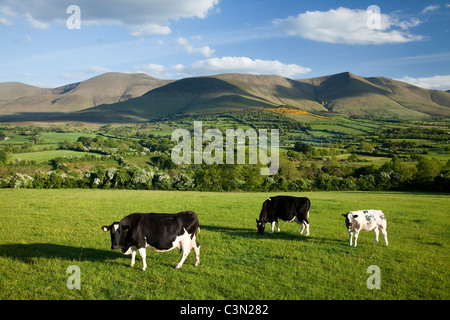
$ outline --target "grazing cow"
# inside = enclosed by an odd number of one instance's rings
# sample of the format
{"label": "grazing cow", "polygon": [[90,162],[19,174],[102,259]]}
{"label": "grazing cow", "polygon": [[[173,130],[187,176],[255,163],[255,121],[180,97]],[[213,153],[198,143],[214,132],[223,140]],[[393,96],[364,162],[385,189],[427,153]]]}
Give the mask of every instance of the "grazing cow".
{"label": "grazing cow", "polygon": [[349,245],[352,246],[352,237],[354,232],[354,247],[358,246],[357,245],[357,241],[360,230],[369,231],[373,230],[375,234],[375,244],[378,245],[379,230],[383,234],[386,247],[388,245],[387,232],[387,223],[386,218],[384,214],[381,210],[374,210],[372,209],[370,210],[351,211],[345,214],[341,214],[346,218],[345,222],[349,233]]}
{"label": "grazing cow", "polygon": [[182,257],[176,268],[181,268],[184,262],[193,247],[196,257],[195,266],[199,266],[199,262],[200,247],[197,240],[197,235],[199,228],[198,217],[194,212],[188,211],[175,214],[135,213],[129,215],[125,217],[119,222],[114,222],[109,226],[102,226],[102,231],[110,231],[111,237],[111,249],[114,250],[120,248],[125,255],[132,254],[131,263],[131,267],[134,267],[135,261],[136,251],[138,251],[143,261],[143,272],[147,268],[146,259],[146,248],[150,248],[158,252],[167,252],[176,248],[182,252]]}
{"label": "grazing cow", "polygon": [[271,233],[273,233],[275,224],[277,225],[277,230],[279,233],[278,219],[289,222],[296,222],[302,226],[301,229],[300,234],[302,234],[306,226],[306,236],[309,236],[309,223],[308,221],[310,205],[310,200],[305,197],[281,196],[275,196],[277,197],[272,197],[266,200],[263,204],[259,219],[256,219],[257,225],[258,233],[262,235],[265,228],[265,223],[270,222],[272,225]]}

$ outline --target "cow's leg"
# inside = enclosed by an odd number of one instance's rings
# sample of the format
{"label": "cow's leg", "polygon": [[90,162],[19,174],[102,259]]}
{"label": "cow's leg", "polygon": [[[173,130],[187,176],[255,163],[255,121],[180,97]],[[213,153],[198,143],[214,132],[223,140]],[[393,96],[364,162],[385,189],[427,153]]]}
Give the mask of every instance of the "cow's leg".
{"label": "cow's leg", "polygon": [[296,218],[297,223],[301,224],[301,225],[300,235],[302,235],[304,230],[305,230],[306,227],[306,232],[305,236],[309,236],[309,222],[306,220],[304,220],[300,223]]}
{"label": "cow's leg", "polygon": [[357,241],[359,234],[359,230],[355,230],[354,233],[354,247],[358,246],[357,245]]}
{"label": "cow's leg", "polygon": [[124,252],[124,255],[130,255],[131,253],[131,267],[134,267],[135,263],[135,259],[137,247],[135,246],[131,246],[131,248],[130,246],[126,252]]}
{"label": "cow's leg", "polygon": [[278,221],[276,220],[272,222],[271,225],[271,233],[270,231],[271,235],[274,231],[275,224],[277,227],[277,231],[280,232],[280,227],[279,229]]}
{"label": "cow's leg", "polygon": [[189,254],[190,251],[189,246],[184,246],[182,249],[182,257],[180,261],[176,267],[176,269],[180,269],[182,266],[184,262]]}
{"label": "cow's leg", "polygon": [[200,262],[200,246],[197,241],[195,235],[194,238],[192,241],[192,246],[194,250],[196,258],[194,266],[198,266]]}
{"label": "cow's leg", "polygon": [[375,245],[378,245],[379,233],[378,227],[376,227],[375,229],[374,227],[374,231],[373,229],[375,236]]}
{"label": "cow's leg", "polygon": [[302,221],[301,226],[300,235],[302,235],[305,228],[305,223],[303,222]]}
{"label": "cow's leg", "polygon": [[388,245],[387,230],[384,228],[380,228],[382,234],[385,242],[386,247]]}
{"label": "cow's leg", "polygon": [[139,253],[142,259],[143,265],[142,271],[145,271],[147,267],[146,260],[146,249],[144,248],[139,248]]}
{"label": "cow's leg", "polygon": [[190,235],[186,230],[185,232],[181,238],[180,243],[180,247],[179,247],[182,252],[182,257],[180,261],[176,267],[176,269],[180,269],[182,266],[187,257],[188,256],[191,249],[191,240]]}
{"label": "cow's leg", "polygon": [[131,267],[134,267],[135,263],[136,252],[136,248],[132,248],[131,257]]}
{"label": "cow's leg", "polygon": [[351,231],[349,231],[349,246],[352,246],[352,242],[353,232]]}

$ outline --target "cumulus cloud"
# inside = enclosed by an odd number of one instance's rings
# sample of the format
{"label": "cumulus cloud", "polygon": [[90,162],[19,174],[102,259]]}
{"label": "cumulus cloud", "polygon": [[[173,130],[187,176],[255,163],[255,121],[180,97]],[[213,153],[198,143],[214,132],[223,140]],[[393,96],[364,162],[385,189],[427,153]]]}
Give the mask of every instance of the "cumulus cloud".
{"label": "cumulus cloud", "polygon": [[[14,24],[11,18],[21,18],[29,22],[29,23],[33,28],[38,29],[44,30],[49,28],[50,26],[48,23],[40,21],[36,19],[28,12],[19,13],[11,8],[12,7],[4,5],[0,7],[0,12],[3,16],[4,17],[0,17],[0,24],[7,25],[12,25]],[[9,17],[9,19],[7,18],[5,17]]]}
{"label": "cumulus cloud", "polygon": [[[97,24],[111,24],[122,25],[130,29],[134,36],[141,36],[157,34],[168,34],[170,29],[168,24],[171,20],[174,21],[184,18],[193,18],[195,17],[203,19],[215,9],[219,5],[219,0],[154,0],[150,1],[146,0],[111,0],[105,1],[77,0],[76,5],[80,7],[82,25]],[[16,12],[30,21],[34,27],[43,29],[46,26],[52,23],[64,23],[69,16],[66,12],[67,7],[74,4],[74,0],[43,0],[38,2],[31,0],[2,0],[2,8],[9,8],[9,12]]]}
{"label": "cumulus cloud", "polygon": [[6,18],[2,17],[0,17],[0,25],[13,25],[12,21]]}
{"label": "cumulus cloud", "polygon": [[49,28],[50,26],[48,23],[42,22],[36,19],[34,19],[30,13],[26,13],[24,16],[29,23],[30,23],[33,28],[38,29],[44,30]]}
{"label": "cumulus cloud", "polygon": [[134,69],[139,73],[145,73],[153,77],[158,78],[168,78],[172,77],[169,71],[166,67],[162,65],[149,63],[149,64],[142,65],[138,66],[134,66]]}
{"label": "cumulus cloud", "polygon": [[438,5],[430,5],[426,7],[422,10],[422,13],[426,13],[432,11],[438,10],[441,7]]}
{"label": "cumulus cloud", "polygon": [[205,56],[206,57],[210,57],[214,54],[215,50],[210,48],[209,46],[205,46],[197,48],[193,47],[189,42],[188,39],[180,37],[179,39],[178,37],[177,43],[181,45],[185,48],[188,53],[193,54],[200,54]]}
{"label": "cumulus cloud", "polygon": [[107,68],[99,66],[92,66],[84,68],[84,71],[89,74],[97,73],[101,73],[110,72],[111,70]]}
{"label": "cumulus cloud", "polygon": [[395,79],[397,80],[412,84],[413,85],[421,87],[427,89],[446,90],[450,90],[450,75],[435,75],[437,76],[427,77],[414,78],[412,77],[406,76],[400,79]]}
{"label": "cumulus cloud", "polygon": [[171,67],[175,70],[182,76],[187,76],[208,75],[226,73],[242,73],[268,75],[278,75],[290,78],[310,72],[312,69],[293,64],[285,64],[277,60],[269,60],[253,59],[246,57],[224,57],[220,58],[212,58],[195,62],[189,66],[177,65]]}
{"label": "cumulus cloud", "polygon": [[400,21],[397,17],[384,14],[378,12],[376,18],[380,23],[375,27],[368,27],[368,19],[374,19],[373,12],[365,10],[355,10],[341,7],[327,11],[308,11],[297,16],[292,16],[285,19],[278,19],[271,22],[277,27],[285,31],[288,35],[297,36],[316,41],[345,44],[360,45],[398,43],[402,43],[423,40],[423,37],[419,35],[414,35],[407,31],[410,28],[418,25],[422,22],[415,18],[405,21]]}
{"label": "cumulus cloud", "polygon": [[172,32],[169,26],[163,26],[153,23],[148,23],[144,25],[139,27],[138,28],[137,30],[130,33],[133,37],[143,38],[144,37],[152,35],[167,35],[171,33]]}
{"label": "cumulus cloud", "polygon": [[0,12],[2,16],[0,16],[0,25],[5,25],[7,26],[12,25],[14,24],[10,18],[6,18],[9,17],[16,17],[17,15],[17,13],[13,11],[10,7],[4,6],[0,6]]}
{"label": "cumulus cloud", "polygon": [[63,73],[58,76],[65,81],[80,81],[85,80],[95,75],[102,74],[108,72],[112,71],[111,70],[107,68],[99,66],[88,66],[90,67],[80,68],[78,72],[74,73]]}

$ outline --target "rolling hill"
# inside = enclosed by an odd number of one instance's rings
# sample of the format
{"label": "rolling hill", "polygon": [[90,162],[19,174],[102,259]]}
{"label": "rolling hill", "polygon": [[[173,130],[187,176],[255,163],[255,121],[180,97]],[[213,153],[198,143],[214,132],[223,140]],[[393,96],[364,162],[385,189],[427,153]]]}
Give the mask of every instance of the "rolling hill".
{"label": "rolling hill", "polygon": [[81,82],[70,84],[52,89],[40,88],[16,82],[0,83],[0,120],[4,118],[14,120],[36,120],[58,117],[68,113],[86,109],[104,104],[110,104],[123,101],[140,96],[153,89],[171,82],[167,80],[162,80],[151,77],[145,74],[134,74],[116,73],[110,72],[89,79]]}
{"label": "rolling hill", "polygon": [[53,89],[43,89],[16,83],[0,84],[0,93],[7,92],[0,99],[0,121],[44,119],[49,120],[71,120],[105,122],[115,122],[144,121],[182,113],[193,114],[198,113],[267,108],[282,105],[289,105],[307,112],[326,115],[345,115],[402,118],[425,118],[433,116],[450,116],[450,93],[444,91],[423,89],[406,83],[382,77],[365,78],[347,72],[318,78],[295,80],[272,75],[226,74],[181,79],[176,81],[159,80],[143,74],[133,74],[109,73],[81,82]]}

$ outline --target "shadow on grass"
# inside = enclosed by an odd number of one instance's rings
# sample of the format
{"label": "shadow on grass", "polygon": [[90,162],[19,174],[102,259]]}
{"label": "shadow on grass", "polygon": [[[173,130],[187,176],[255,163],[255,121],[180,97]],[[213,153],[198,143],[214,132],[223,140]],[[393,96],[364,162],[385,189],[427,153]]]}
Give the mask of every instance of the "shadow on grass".
{"label": "shadow on grass", "polygon": [[240,237],[250,239],[277,239],[295,241],[307,241],[310,237],[305,237],[304,235],[288,233],[283,231],[279,232],[275,232],[271,235],[270,232],[266,232],[262,235],[258,234],[256,229],[240,228],[236,228],[217,226],[201,225],[200,228],[201,230],[205,230],[213,232],[217,232],[225,234],[232,238]]}
{"label": "shadow on grass", "polygon": [[52,259],[52,258],[65,260],[86,261],[104,261],[110,259],[116,259],[121,255],[117,252],[90,248],[85,248],[47,243],[35,243],[31,244],[8,244],[0,245],[0,256],[16,259],[30,264],[34,258],[43,258]]}

